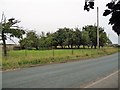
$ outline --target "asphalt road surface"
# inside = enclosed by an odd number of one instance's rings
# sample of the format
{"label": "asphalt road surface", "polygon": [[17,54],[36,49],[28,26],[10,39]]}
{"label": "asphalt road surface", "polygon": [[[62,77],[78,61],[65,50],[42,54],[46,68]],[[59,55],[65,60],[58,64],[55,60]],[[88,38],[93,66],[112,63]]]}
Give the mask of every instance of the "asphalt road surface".
{"label": "asphalt road surface", "polygon": [[[3,79],[2,86],[4,88],[78,88],[86,86],[86,85],[98,80],[109,75],[115,71],[119,70],[118,69],[118,53],[111,55],[102,57],[95,59],[83,60],[72,62],[62,63],[58,64],[54,64],[42,66],[27,68],[26,68],[19,70],[3,72],[2,75],[2,81]],[[108,89],[111,84],[107,84],[107,87]],[[114,85],[112,86],[117,88],[117,85],[113,84],[112,85]],[[100,88],[100,85],[99,86]]]}
{"label": "asphalt road surface", "polygon": [[113,73],[95,82],[89,84],[85,87],[83,88],[119,88],[118,81],[118,71],[117,71]]}

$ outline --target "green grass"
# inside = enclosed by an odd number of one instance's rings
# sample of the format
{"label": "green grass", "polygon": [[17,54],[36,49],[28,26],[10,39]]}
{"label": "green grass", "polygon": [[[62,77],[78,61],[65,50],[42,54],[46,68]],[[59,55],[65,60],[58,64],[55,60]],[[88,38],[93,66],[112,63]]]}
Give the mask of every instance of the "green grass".
{"label": "green grass", "polygon": [[70,61],[74,60],[78,60],[92,58],[98,57],[111,54],[116,52],[119,50],[116,48],[105,48],[101,49],[74,49],[73,51],[73,55],[72,53],[72,49],[60,49],[54,50],[54,57],[53,54],[53,50],[26,50],[10,51],[9,50],[8,55],[7,57],[3,57],[2,64],[2,69],[4,70],[11,69],[20,68],[27,67],[35,65],[40,65],[52,63],[57,63]]}

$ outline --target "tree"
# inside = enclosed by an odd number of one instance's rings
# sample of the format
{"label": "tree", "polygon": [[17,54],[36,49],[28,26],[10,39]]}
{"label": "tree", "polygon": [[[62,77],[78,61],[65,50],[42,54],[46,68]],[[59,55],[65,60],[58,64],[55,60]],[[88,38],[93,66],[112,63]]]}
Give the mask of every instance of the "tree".
{"label": "tree", "polygon": [[57,39],[56,36],[57,38],[57,34],[55,33],[54,33],[50,36],[52,36],[52,47],[53,45],[56,50],[58,45]]}
{"label": "tree", "polygon": [[53,38],[51,34],[50,34],[45,38],[43,46],[46,48],[50,48],[49,49],[51,48],[52,50],[53,42]]}
{"label": "tree", "polygon": [[25,34],[25,33],[26,32],[18,27],[13,26],[21,21],[15,20],[15,18],[11,18],[9,19],[8,20],[8,21],[3,23],[2,25],[1,38],[2,36],[3,46],[4,56],[8,56],[7,55],[6,43],[7,37],[13,37],[22,38],[22,35]]}
{"label": "tree", "polygon": [[31,49],[32,48],[36,48],[37,51],[39,48],[39,39],[37,34],[33,31],[29,31],[27,34],[26,38],[25,38],[21,40],[20,41],[21,48],[22,47],[26,49],[27,48]]}
{"label": "tree", "polygon": [[104,32],[104,29],[100,27],[99,30],[99,48],[105,46],[107,44],[108,38],[106,32]]}
{"label": "tree", "polygon": [[120,1],[115,1],[117,2],[111,2],[106,5],[108,8],[108,10],[107,8],[103,14],[103,16],[107,16],[111,14],[112,14],[111,18],[109,20],[109,24],[111,24],[113,29],[117,34],[119,37],[120,33],[120,17],[119,19],[120,15]]}
{"label": "tree", "polygon": [[46,47],[45,42],[46,37],[40,37],[39,42],[39,48],[42,49]]}
{"label": "tree", "polygon": [[91,43],[91,48],[93,48],[93,45],[96,49],[97,43],[97,27],[95,26],[90,25],[83,27],[83,31],[87,31],[89,33],[89,37],[91,42],[90,45]]}
{"label": "tree", "polygon": [[84,10],[90,11],[88,10],[93,9],[94,9],[94,0],[85,0]]}
{"label": "tree", "polygon": [[[108,9],[107,9],[104,11],[103,16],[107,16],[111,14],[111,18],[109,20],[109,24],[111,24],[113,29],[117,34],[119,37],[120,33],[120,17],[119,19],[120,15],[120,0],[112,0],[110,3],[106,4],[106,5]],[[85,0],[84,10],[90,11],[89,10],[91,9],[89,8],[94,9],[94,0]],[[91,3],[91,4],[90,5],[90,3]]]}
{"label": "tree", "polygon": [[68,28],[64,28],[65,30],[65,41],[63,41],[67,44],[64,44],[68,46],[69,49],[70,47],[73,48],[73,46],[75,43],[76,36],[75,35],[75,31],[73,31],[73,29]]}
{"label": "tree", "polygon": [[80,48],[80,45],[82,45],[82,32],[79,30],[81,29],[75,28],[75,43],[77,46],[77,48]]}
{"label": "tree", "polygon": [[63,49],[63,43],[65,42],[66,38],[66,33],[65,35],[66,31],[67,28],[59,28],[59,29],[56,33],[55,31],[56,36],[55,34],[55,38],[57,41],[58,45],[60,45]]}
{"label": "tree", "polygon": [[29,47],[30,49],[32,41],[32,40],[27,39],[29,38],[25,38],[19,41],[21,49],[25,49]]}
{"label": "tree", "polygon": [[90,40],[89,33],[88,32],[83,30],[82,33],[82,44],[84,49],[86,45],[89,46],[90,44]]}
{"label": "tree", "polygon": [[[88,45],[91,45],[91,49],[94,45],[95,49],[97,45],[97,26],[90,25],[86,25],[88,26],[83,27],[83,31],[87,31],[89,34],[88,33],[90,40],[90,41]],[[106,32],[104,32],[104,28],[101,28],[100,26],[99,31],[99,35],[100,37],[99,38],[100,42],[99,40],[100,46],[104,47],[103,46],[107,43],[108,38],[106,34]]]}

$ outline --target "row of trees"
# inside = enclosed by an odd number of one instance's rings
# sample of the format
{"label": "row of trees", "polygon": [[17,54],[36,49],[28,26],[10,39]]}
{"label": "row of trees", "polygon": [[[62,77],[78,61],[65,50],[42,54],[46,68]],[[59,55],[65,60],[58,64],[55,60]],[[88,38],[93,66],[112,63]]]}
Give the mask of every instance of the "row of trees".
{"label": "row of trees", "polygon": [[[26,38],[23,39],[19,42],[22,49],[29,49],[36,48],[37,50],[42,48],[46,49],[53,48],[80,48],[81,44],[82,45],[84,49],[86,45],[87,46],[92,48],[94,47],[95,49],[97,45],[97,27],[92,25],[90,25],[83,27],[82,30],[78,28],[73,29],[71,28],[59,28],[56,32],[52,33],[47,32],[45,36],[45,34],[43,31],[41,35],[37,35],[34,31],[30,31],[26,34]],[[98,47],[103,47],[107,43],[111,43],[111,42],[108,38],[106,34],[106,32],[104,32],[104,29],[100,27],[99,29],[100,35],[99,39],[100,41],[100,46]]]}

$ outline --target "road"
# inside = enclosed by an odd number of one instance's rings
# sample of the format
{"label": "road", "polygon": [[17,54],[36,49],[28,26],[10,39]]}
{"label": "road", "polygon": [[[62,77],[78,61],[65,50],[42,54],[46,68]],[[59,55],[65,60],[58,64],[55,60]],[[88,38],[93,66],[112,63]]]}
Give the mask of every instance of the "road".
{"label": "road", "polygon": [[[56,64],[54,64],[42,66],[27,68],[26,68],[19,70],[3,72],[2,75],[3,82],[2,84],[3,88],[78,88],[86,86],[86,85],[91,83],[104,77],[118,70],[118,53],[111,55],[102,57],[95,59],[83,60],[71,62]],[[109,86],[108,87],[109,89]]]}
{"label": "road", "polygon": [[109,88],[107,87],[112,88],[117,88],[119,86],[118,83],[118,71],[117,71],[113,73],[95,82],[91,83],[88,85],[83,88]]}

